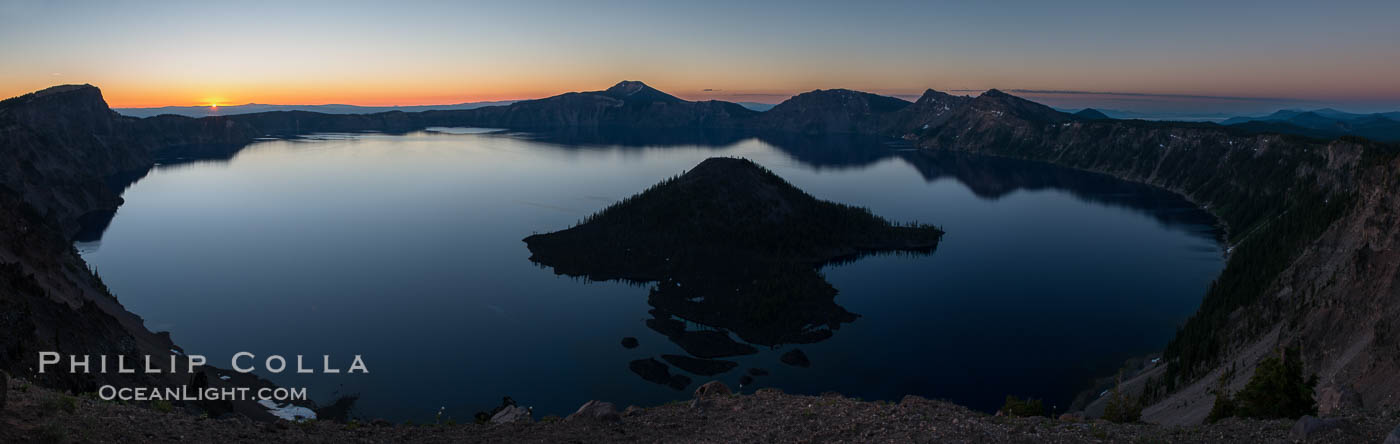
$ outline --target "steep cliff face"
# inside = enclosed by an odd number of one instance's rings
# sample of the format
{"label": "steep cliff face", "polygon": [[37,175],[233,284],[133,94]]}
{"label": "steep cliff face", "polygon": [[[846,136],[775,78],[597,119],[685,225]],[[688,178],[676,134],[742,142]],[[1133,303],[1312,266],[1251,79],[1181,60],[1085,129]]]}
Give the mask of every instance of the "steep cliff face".
{"label": "steep cliff face", "polygon": [[[55,351],[65,354],[124,355],[131,359],[141,355],[165,356],[175,347],[167,335],[148,332],[140,318],[125,310],[96,275],[90,272],[69,242],[89,215],[114,211],[121,202],[118,191],[108,184],[115,178],[141,174],[151,166],[153,153],[167,143],[188,143],[209,138],[198,129],[172,125],[160,128],[110,112],[97,89],[87,85],[71,85],[52,88],[0,102],[0,157],[14,160],[0,164],[0,332],[0,368],[52,386],[78,391],[91,391],[102,381],[138,381],[144,383],[181,383],[180,377],[54,372],[36,375],[38,351]],[[167,134],[161,131],[179,128]]]}
{"label": "steep cliff face", "polygon": [[1393,283],[1399,258],[1388,249],[1395,232],[1395,172],[1400,170],[1390,147],[1357,139],[1325,141],[1272,134],[1252,134],[1215,125],[1132,121],[1080,120],[1028,101],[993,91],[969,102],[938,127],[915,135],[922,147],[1030,159],[1101,172],[1175,191],[1215,213],[1227,227],[1232,254],[1227,266],[1206,295],[1198,312],[1183,326],[1165,352],[1168,365],[1145,384],[1150,398],[1162,401],[1146,411],[1148,419],[1176,423],[1200,422],[1214,397],[1206,390],[1226,367],[1234,366],[1239,379],[1229,386],[1241,387],[1260,357],[1280,347],[1299,347],[1321,379],[1321,387],[1349,387],[1365,393],[1368,404],[1394,405],[1400,386],[1396,383],[1399,333],[1391,325],[1397,305]]}
{"label": "steep cliff face", "polygon": [[51,371],[43,375],[36,375],[39,351],[82,354],[125,355],[130,359],[145,354],[164,356],[174,347],[167,336],[149,333],[144,327],[140,318],[126,312],[101,282],[92,274],[67,241],[49,221],[9,190],[0,190],[0,332],[0,370],[34,379],[49,386],[78,391],[92,391],[100,381],[151,381],[146,375],[78,374]]}
{"label": "steep cliff face", "polygon": [[1280,344],[1296,344],[1302,348],[1311,368],[1318,373],[1321,389],[1350,389],[1360,393],[1364,405],[1372,406],[1392,406],[1400,404],[1400,325],[1400,214],[1400,183],[1395,172],[1400,171],[1400,158],[1361,166],[1353,204],[1342,217],[1306,248],[1270,287],[1270,308],[1280,320]]}
{"label": "steep cliff face", "polygon": [[122,172],[142,170],[151,163],[149,154],[131,141],[127,135],[126,120],[109,109],[96,88],[88,85],[68,85],[52,88],[0,102],[0,153],[4,153],[8,161],[0,164],[0,184],[17,193],[41,214],[53,217],[63,232],[70,234],[77,231],[79,217],[94,210],[115,210],[121,198],[104,186],[105,178]]}

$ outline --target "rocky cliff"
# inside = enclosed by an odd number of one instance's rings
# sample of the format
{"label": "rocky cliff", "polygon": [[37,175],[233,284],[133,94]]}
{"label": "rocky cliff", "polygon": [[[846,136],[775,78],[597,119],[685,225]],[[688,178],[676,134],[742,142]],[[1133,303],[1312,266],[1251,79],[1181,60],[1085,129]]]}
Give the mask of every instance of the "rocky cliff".
{"label": "rocky cliff", "polygon": [[[96,88],[84,85],[57,87],[0,102],[0,154],[10,160],[0,165],[0,329],[7,333],[0,338],[0,369],[16,374],[34,375],[39,351],[135,356],[145,354],[166,355],[174,347],[167,336],[147,332],[140,318],[126,311],[82,261],[68,241],[78,230],[84,217],[95,212],[115,210],[122,200],[107,184],[108,178],[146,169],[151,164],[151,154],[130,135],[130,121],[109,111]],[[120,377],[105,375],[87,376],[52,372],[34,377],[45,384],[75,390],[93,390],[96,382]]]}
{"label": "rocky cliff", "polygon": [[1400,258],[1389,249],[1397,230],[1394,203],[1400,189],[1393,178],[1400,169],[1393,146],[1357,139],[1320,140],[1273,134],[1257,134],[1216,125],[1161,122],[1082,120],[1004,93],[989,91],[958,108],[937,128],[905,128],[906,134],[926,149],[960,151],[1037,160],[1113,175],[1178,192],[1213,212],[1228,229],[1231,256],[1225,269],[1205,296],[1198,312],[1183,327],[1165,350],[1166,366],[1145,375],[1141,391],[1157,403],[1144,412],[1150,421],[1193,424],[1204,418],[1214,397],[1208,390],[1231,368],[1227,389],[1239,390],[1262,357],[1284,347],[1300,347],[1311,371],[1320,375],[1320,390],[1363,392],[1366,406],[1394,406],[1399,392],[1400,333],[1392,327],[1399,304],[1394,279]]}

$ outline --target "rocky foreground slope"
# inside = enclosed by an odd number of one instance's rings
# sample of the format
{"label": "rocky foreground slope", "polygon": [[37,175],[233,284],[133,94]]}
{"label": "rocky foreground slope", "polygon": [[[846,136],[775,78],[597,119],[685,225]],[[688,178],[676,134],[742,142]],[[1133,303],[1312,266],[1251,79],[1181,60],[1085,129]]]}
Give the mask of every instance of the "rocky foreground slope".
{"label": "rocky foreground slope", "polygon": [[773,388],[736,396],[712,385],[703,386],[708,392],[690,401],[645,408],[615,406],[591,400],[567,418],[521,416],[509,422],[457,424],[449,419],[440,424],[392,424],[381,421],[341,423],[314,421],[302,423],[252,421],[244,418],[213,419],[175,408],[155,409],[76,398],[15,381],[10,384],[10,405],[0,411],[0,442],[170,442],[221,443],[303,442],[312,443],[456,442],[510,443],[674,442],[703,443],[764,442],[1033,443],[1105,443],[1138,442],[1209,443],[1311,442],[1319,443],[1400,442],[1400,429],[1389,428],[1400,419],[1398,411],[1355,411],[1329,421],[1245,420],[1230,419],[1204,427],[1164,427],[1147,424],[1119,424],[1073,419],[994,417],[950,403],[909,396],[898,402],[866,402],[836,395],[808,396],[785,394]]}

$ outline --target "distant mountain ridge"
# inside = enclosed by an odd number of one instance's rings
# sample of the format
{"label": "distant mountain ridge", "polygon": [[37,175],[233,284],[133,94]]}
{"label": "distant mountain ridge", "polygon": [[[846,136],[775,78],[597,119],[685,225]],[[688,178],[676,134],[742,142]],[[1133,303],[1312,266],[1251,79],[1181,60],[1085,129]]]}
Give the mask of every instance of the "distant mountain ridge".
{"label": "distant mountain ridge", "polygon": [[1321,138],[1334,138],[1346,135],[1354,135],[1382,141],[1400,141],[1400,112],[1361,114],[1344,112],[1329,108],[1312,110],[1281,110],[1265,116],[1245,117],[1234,117],[1224,120],[1221,124],[1262,132],[1275,132]]}
{"label": "distant mountain ridge", "polygon": [[1093,108],[1086,108],[1073,114],[1075,118],[1086,120],[1107,120],[1112,118],[1100,111]]}
{"label": "distant mountain ridge", "polygon": [[440,112],[440,116],[470,125],[503,128],[617,127],[642,128],[738,128],[758,113],[735,103],[720,101],[687,101],[655,89],[639,81],[623,81],[605,90],[567,93],[540,99],[520,101],[508,105],[487,107],[470,110]]}
{"label": "distant mountain ridge", "polygon": [[1232,117],[1221,122],[1224,126],[1246,122],[1263,120],[1268,121],[1287,120],[1303,114],[1312,114],[1326,119],[1342,121],[1354,121],[1366,118],[1379,117],[1391,120],[1400,120],[1400,112],[1378,113],[1372,113],[1366,114],[1345,112],[1330,108],[1323,108],[1314,110],[1294,109],[1287,109],[1276,111],[1268,115],[1260,116],[1242,116]]}

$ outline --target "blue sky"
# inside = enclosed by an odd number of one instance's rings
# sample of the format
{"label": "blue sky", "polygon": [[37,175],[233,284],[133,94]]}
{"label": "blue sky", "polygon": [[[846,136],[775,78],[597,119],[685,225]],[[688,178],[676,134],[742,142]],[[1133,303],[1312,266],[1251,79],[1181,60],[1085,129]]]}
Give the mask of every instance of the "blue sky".
{"label": "blue sky", "polygon": [[11,96],[58,83],[90,83],[101,87],[113,106],[193,105],[207,103],[349,103],[371,105],[443,103],[537,97],[567,91],[603,88],[621,79],[642,80],[683,97],[774,102],[794,93],[821,88],[852,88],[893,95],[916,95],[925,88],[974,91],[988,89],[1078,92],[1037,96],[1051,105],[1245,112],[1293,106],[1334,106],[1355,110],[1400,110],[1400,1],[1286,2],[934,2],[723,1],[709,2],[186,2],[29,2],[2,0],[0,4],[0,95]]}

